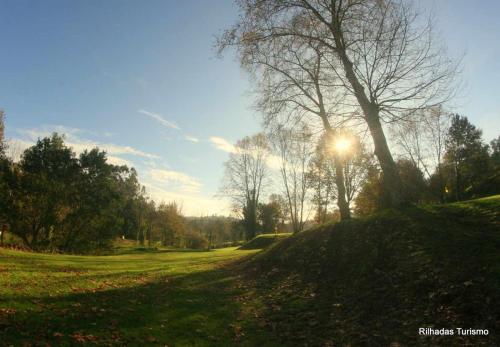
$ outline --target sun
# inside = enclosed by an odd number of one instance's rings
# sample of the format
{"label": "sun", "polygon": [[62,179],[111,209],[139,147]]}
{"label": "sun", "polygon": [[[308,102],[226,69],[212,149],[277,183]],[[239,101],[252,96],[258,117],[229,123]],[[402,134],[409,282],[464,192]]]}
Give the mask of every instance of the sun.
{"label": "sun", "polygon": [[347,138],[343,137],[339,137],[339,138],[335,140],[334,145],[335,150],[339,153],[342,154],[344,154],[350,151],[352,147],[352,145],[351,141]]}

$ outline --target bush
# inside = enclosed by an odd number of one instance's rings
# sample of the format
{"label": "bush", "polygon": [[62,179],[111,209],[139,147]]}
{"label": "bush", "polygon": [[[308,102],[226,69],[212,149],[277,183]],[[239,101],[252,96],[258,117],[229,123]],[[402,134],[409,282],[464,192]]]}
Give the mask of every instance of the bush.
{"label": "bush", "polygon": [[205,249],[208,247],[208,243],[207,239],[200,235],[194,232],[189,231],[185,233],[185,238],[186,246],[187,248],[196,249]]}

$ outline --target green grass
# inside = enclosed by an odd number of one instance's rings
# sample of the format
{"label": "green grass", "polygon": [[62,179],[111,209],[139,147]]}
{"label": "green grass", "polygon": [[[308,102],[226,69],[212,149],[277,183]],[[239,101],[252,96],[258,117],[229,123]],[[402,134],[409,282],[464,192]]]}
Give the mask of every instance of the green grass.
{"label": "green grass", "polygon": [[244,250],[251,250],[264,249],[279,241],[289,237],[292,233],[279,233],[277,234],[271,233],[269,234],[261,234],[257,236],[240,247],[239,249]]}
{"label": "green grass", "polygon": [[246,317],[244,305],[237,300],[240,291],[237,287],[238,278],[226,269],[225,265],[249,255],[254,251],[240,251],[233,248],[206,252],[177,252],[168,250],[105,256],[79,256],[43,254],[6,250],[0,250],[0,345],[22,345],[26,342],[67,346],[78,344],[121,345],[144,346],[148,345],[191,346],[230,346],[240,342],[244,345],[265,344],[267,337],[258,334],[244,335],[245,328],[253,323]]}
{"label": "green grass", "polygon": [[[391,344],[437,346],[500,346],[500,196],[451,204],[414,207],[401,211],[389,210],[368,218],[321,226],[296,235],[284,235],[278,242],[273,234],[261,235],[248,244],[263,251],[228,248],[210,251],[182,251],[169,249],[139,250],[134,243],[119,242],[115,255],[97,256],[52,255],[0,249],[0,346],[44,345],[71,346],[77,345],[144,346],[333,346],[352,345],[387,346]],[[419,327],[490,329],[489,337],[418,337]]]}

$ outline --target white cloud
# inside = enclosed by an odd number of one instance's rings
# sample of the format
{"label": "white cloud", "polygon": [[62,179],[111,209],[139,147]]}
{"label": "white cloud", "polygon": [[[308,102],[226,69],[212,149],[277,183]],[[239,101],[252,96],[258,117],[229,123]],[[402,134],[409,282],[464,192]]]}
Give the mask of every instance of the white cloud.
{"label": "white cloud", "polygon": [[166,127],[178,130],[180,130],[179,126],[173,122],[167,120],[160,115],[158,114],[141,109],[137,111],[137,112],[150,117],[152,118],[162,125]]}
{"label": "white cloud", "polygon": [[16,132],[20,134],[24,137],[34,142],[35,142],[40,138],[49,137],[55,132],[62,135],[66,138],[72,137],[79,133],[83,133],[83,130],[76,128],[67,127],[60,125],[53,125],[49,126],[43,126],[39,128],[27,129],[16,129]]}
{"label": "white cloud", "polygon": [[130,168],[134,166],[134,165],[131,161],[118,157],[108,155],[107,158],[109,163],[113,164],[114,165],[121,166],[125,165],[129,167]]}
{"label": "white cloud", "polygon": [[[236,153],[237,151],[236,147],[224,138],[213,136],[209,138],[212,143],[217,149],[230,153]],[[271,154],[267,156],[266,161],[267,166],[275,170],[279,170],[281,167],[281,161],[280,157]],[[257,155],[254,152],[253,156]]]}
{"label": "white cloud", "polygon": [[88,133],[92,133],[81,129],[64,127],[59,125],[54,126],[45,126],[40,128],[28,129],[19,129],[15,130],[21,135],[21,138],[14,138],[10,140],[14,152],[13,159],[18,159],[19,155],[27,148],[33,146],[38,139],[46,137],[56,132],[64,136],[66,145],[71,148],[78,154],[82,153],[85,150],[89,150],[96,147],[106,152],[111,163],[113,161],[119,165],[127,165],[132,166],[131,162],[119,156],[128,155],[152,159],[158,159],[160,156],[139,150],[130,146],[124,146],[111,143],[105,143],[82,138],[76,134]]}
{"label": "white cloud", "polygon": [[167,184],[170,188],[174,188],[178,189],[182,192],[187,193],[195,193],[199,191],[202,185],[199,181],[186,174],[177,171],[160,169],[150,169],[149,174],[153,180],[163,183]]}
{"label": "white cloud", "polygon": [[193,136],[187,135],[185,135],[185,139],[192,142],[198,143],[199,141],[199,139]]}
{"label": "white cloud", "polygon": [[161,202],[170,202],[175,201],[181,205],[183,214],[189,216],[212,215],[229,215],[231,210],[229,201],[226,199],[215,199],[211,197],[208,197],[197,194],[191,194],[179,193],[166,190],[148,182],[145,182],[144,185],[150,197],[158,203]]}
{"label": "white cloud", "polygon": [[151,161],[159,159],[159,156],[139,150],[130,146],[123,146],[111,143],[96,141],[79,137],[82,134],[95,134],[87,130],[66,127],[59,125],[54,125],[31,129],[17,129],[16,132],[22,136],[13,138],[8,141],[8,146],[7,153],[14,161],[18,161],[21,157],[22,153],[28,148],[34,145],[39,138],[43,138],[49,136],[56,131],[64,137],[64,143],[74,151],[78,155],[85,151],[98,147],[100,151],[105,151],[107,155],[109,163],[116,165],[126,165],[129,167],[137,167],[136,163],[129,159],[129,157],[138,157],[145,158]]}
{"label": "white cloud", "polygon": [[225,139],[220,137],[213,136],[209,138],[209,139],[216,148],[223,151],[230,153],[234,153],[237,151],[236,150],[235,146]]}
{"label": "white cloud", "polygon": [[80,153],[87,149],[91,149],[97,147],[101,150],[105,151],[110,155],[130,155],[153,159],[159,158],[157,155],[144,152],[129,146],[123,146],[110,143],[102,143],[93,141],[85,140],[81,140],[69,139],[65,142],[67,146],[72,148],[75,152]]}
{"label": "white cloud", "polygon": [[[18,136],[10,139],[8,151],[15,155],[17,160],[26,148],[33,146],[38,138],[50,136],[53,132],[57,132],[65,136],[65,142],[67,146],[72,148],[78,154],[84,151],[96,147],[107,152],[109,162],[115,165],[125,165],[138,168],[141,183],[145,186],[150,197],[157,202],[166,202],[175,201],[183,205],[183,213],[187,215],[198,215],[217,214],[229,215],[231,210],[227,199],[216,199],[201,192],[203,185],[199,180],[184,173],[158,167],[159,156],[145,152],[130,146],[125,146],[89,139],[84,135],[100,135],[87,130],[53,125],[30,129],[16,129]],[[210,141],[220,149],[231,152],[235,148],[228,142],[221,138],[213,137]],[[99,134],[105,138],[107,134]],[[138,158],[145,158],[145,160],[138,160]]]}

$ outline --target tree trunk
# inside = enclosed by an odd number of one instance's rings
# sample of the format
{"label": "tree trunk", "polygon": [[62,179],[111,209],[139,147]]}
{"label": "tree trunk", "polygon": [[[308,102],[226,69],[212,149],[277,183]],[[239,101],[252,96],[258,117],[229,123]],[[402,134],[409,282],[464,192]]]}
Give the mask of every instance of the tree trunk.
{"label": "tree trunk", "polygon": [[385,137],[382,126],[379,119],[378,110],[366,118],[373,141],[375,149],[375,154],[381,166],[382,172],[382,199],[381,203],[383,207],[392,207],[396,208],[401,207],[404,203],[401,191],[401,181],[397,167],[392,156]]}
{"label": "tree trunk", "polygon": [[458,166],[459,164],[455,162],[455,193],[456,201],[460,201],[461,199],[461,189],[460,174]]}
{"label": "tree trunk", "polygon": [[0,238],[0,246],[3,246],[4,240],[4,236],[6,232],[7,228],[6,224],[2,224],[2,228]]}
{"label": "tree trunk", "polygon": [[439,187],[440,190],[439,195],[440,203],[443,204],[446,202],[446,193],[445,188],[446,190],[445,183],[440,162],[438,162],[437,173],[438,171]]}
{"label": "tree trunk", "polygon": [[257,222],[257,203],[251,199],[247,200],[247,206],[245,206],[244,214],[246,238],[248,242],[256,236]]}
{"label": "tree trunk", "polygon": [[353,65],[346,53],[338,34],[334,32],[335,40],[339,57],[343,64],[346,76],[354,91],[357,100],[363,112],[372,137],[375,149],[375,154],[381,166],[383,177],[382,182],[383,196],[382,207],[392,207],[397,208],[402,206],[404,202],[401,193],[401,182],[398,170],[392,156],[381,124],[378,105],[372,103],[366,94],[364,88],[359,81],[354,71]]}
{"label": "tree trunk", "polygon": [[349,205],[346,199],[346,194],[344,174],[343,166],[344,166],[342,161],[336,153],[334,159],[335,171],[336,175],[335,176],[335,182],[337,187],[338,193],[338,199],[337,199],[340,215],[341,220],[346,220],[350,219],[350,210]]}
{"label": "tree trunk", "polygon": [[[335,171],[335,183],[337,187],[337,204],[339,209],[341,221],[350,219],[350,210],[348,202],[347,204],[345,183],[344,174],[344,166],[342,161],[338,154],[334,153],[333,157],[334,161]],[[335,137],[335,134],[328,121],[326,117],[323,117],[323,122],[329,141],[333,141]]]}
{"label": "tree trunk", "polygon": [[152,234],[151,226],[148,226],[147,232],[148,242],[148,247],[151,248],[152,242],[151,238]]}

